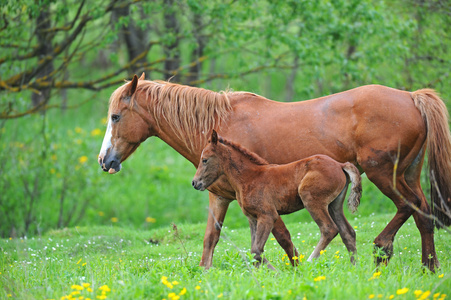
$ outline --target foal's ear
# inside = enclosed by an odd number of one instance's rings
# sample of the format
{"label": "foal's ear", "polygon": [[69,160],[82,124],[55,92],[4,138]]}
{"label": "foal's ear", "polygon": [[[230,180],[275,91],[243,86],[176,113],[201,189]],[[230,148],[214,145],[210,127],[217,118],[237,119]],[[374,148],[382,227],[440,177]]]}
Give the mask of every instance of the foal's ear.
{"label": "foal's ear", "polygon": [[216,131],[214,129],[212,132],[211,139],[211,143],[213,144],[217,144],[218,140],[218,136]]}
{"label": "foal's ear", "polygon": [[139,79],[140,80],[145,80],[145,74],[144,71]]}
{"label": "foal's ear", "polygon": [[137,86],[138,82],[138,78],[135,74],[131,82],[127,85],[126,92],[126,96],[132,97],[131,96],[135,93]]}

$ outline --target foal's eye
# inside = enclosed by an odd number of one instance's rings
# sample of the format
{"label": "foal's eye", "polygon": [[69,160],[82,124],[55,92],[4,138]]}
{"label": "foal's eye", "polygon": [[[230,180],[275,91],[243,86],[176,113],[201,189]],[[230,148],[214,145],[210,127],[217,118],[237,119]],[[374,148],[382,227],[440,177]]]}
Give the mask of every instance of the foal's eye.
{"label": "foal's eye", "polygon": [[113,114],[111,117],[112,122],[115,123],[119,121],[120,117],[121,116],[117,114]]}
{"label": "foal's eye", "polygon": [[207,162],[207,159],[203,159],[202,162],[204,164],[208,163]]}

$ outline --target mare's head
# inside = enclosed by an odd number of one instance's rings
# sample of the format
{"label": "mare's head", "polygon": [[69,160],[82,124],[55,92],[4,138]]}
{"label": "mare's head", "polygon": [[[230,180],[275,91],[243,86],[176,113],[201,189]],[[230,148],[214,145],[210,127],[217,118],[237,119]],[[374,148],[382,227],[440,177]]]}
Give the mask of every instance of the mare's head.
{"label": "mare's head", "polygon": [[208,142],[206,147],[202,151],[200,162],[198,166],[197,170],[192,182],[192,185],[195,189],[203,191],[216,181],[223,173],[223,164],[221,161],[221,155],[223,155],[224,150],[224,146],[218,143],[218,135],[214,129],[212,132],[211,138]]}
{"label": "mare's head", "polygon": [[150,131],[149,120],[147,120],[143,113],[143,109],[138,105],[136,97],[136,92],[138,84],[138,80],[144,80],[144,72],[140,79],[135,75],[132,81],[118,88],[112,95],[110,99],[110,105],[108,115],[108,125],[99,155],[98,161],[104,171],[113,174],[121,170],[121,162],[128,158],[142,142],[152,135]]}

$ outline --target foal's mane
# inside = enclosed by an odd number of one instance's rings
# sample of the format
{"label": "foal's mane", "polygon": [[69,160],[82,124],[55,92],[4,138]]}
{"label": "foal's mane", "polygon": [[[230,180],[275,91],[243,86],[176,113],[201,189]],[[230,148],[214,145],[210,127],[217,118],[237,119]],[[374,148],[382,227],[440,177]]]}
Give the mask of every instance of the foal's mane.
{"label": "foal's mane", "polygon": [[[198,147],[202,148],[206,141],[207,134],[213,129],[217,128],[228,116],[232,108],[229,97],[230,95],[244,92],[231,92],[227,91],[215,92],[210,90],[162,81],[155,81],[139,80],[136,91],[133,96],[130,102],[131,109],[136,104],[135,98],[140,94],[144,94],[146,98],[147,110],[153,114],[158,125],[161,125],[160,115],[165,119],[178,138],[182,140],[191,151],[195,151]],[[112,95],[110,99],[110,113],[113,108],[119,105],[127,84],[125,84],[117,89]]]}
{"label": "foal's mane", "polygon": [[252,162],[258,165],[266,165],[270,163],[264,159],[254,152],[253,152],[234,142],[225,139],[221,137],[218,137],[218,141],[223,144],[230,147],[240,153]]}

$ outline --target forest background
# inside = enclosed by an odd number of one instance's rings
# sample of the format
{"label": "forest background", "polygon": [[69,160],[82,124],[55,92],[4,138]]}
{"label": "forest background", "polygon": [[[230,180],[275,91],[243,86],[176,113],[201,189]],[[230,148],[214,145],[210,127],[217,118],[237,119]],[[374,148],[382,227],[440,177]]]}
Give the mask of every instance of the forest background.
{"label": "forest background", "polygon": [[[388,1],[366,0],[307,1],[231,0],[227,1],[173,0],[130,1],[126,0],[99,1],[1,0],[0,16],[0,236],[4,238],[40,235],[48,230],[68,227],[102,225],[147,229],[181,223],[204,223],[207,217],[208,195],[193,190],[190,184],[195,168],[168,146],[156,138],[148,139],[124,165],[123,171],[113,176],[102,172],[97,163],[97,157],[104,134],[109,95],[125,80],[145,71],[147,80],[166,80],[219,91],[227,89],[249,91],[277,101],[299,101],[338,92],[367,84],[379,84],[410,91],[427,87],[436,89],[450,109],[451,89],[450,71],[451,55],[451,1],[431,0],[410,0]],[[366,179],[359,216],[395,212],[395,207]],[[245,227],[248,223],[235,202],[226,216],[225,225],[231,228]],[[289,223],[310,220],[308,213],[302,212],[283,218]],[[427,176],[422,178],[426,194],[428,190]]]}

